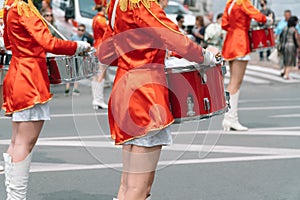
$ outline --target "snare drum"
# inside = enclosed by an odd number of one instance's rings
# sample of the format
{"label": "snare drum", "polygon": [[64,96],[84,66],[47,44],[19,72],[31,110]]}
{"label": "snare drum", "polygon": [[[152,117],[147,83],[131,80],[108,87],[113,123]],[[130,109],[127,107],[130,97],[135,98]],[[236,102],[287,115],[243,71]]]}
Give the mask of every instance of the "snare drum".
{"label": "snare drum", "polygon": [[250,46],[252,51],[260,50],[265,49],[269,49],[275,47],[275,39],[273,27],[264,27],[266,28],[260,27],[254,27],[256,28],[252,28],[249,30]]}
{"label": "snare drum", "polygon": [[169,91],[170,105],[171,111],[175,119],[175,123],[179,123],[183,121],[206,119],[216,115],[224,114],[228,108],[229,94],[224,92],[224,85],[223,81],[226,70],[225,66],[218,65],[214,67],[200,68],[195,68],[193,64],[189,66],[180,66],[168,65],[166,61],[166,72]]}
{"label": "snare drum", "polygon": [[52,53],[47,53],[47,61],[50,83],[53,84],[68,83],[73,82],[84,79],[87,79],[95,75],[96,75],[98,68],[98,60],[96,56],[95,55],[95,51],[93,50],[89,52],[88,52],[83,55],[69,56],[50,54]]}
{"label": "snare drum", "polygon": [[[87,79],[97,74],[98,68],[98,60],[95,55],[95,51],[91,50],[83,55],[69,56],[62,55],[58,55],[47,53],[46,62],[47,62],[49,79],[51,84],[56,84],[73,82],[84,79]],[[12,56],[11,51],[0,51],[0,69],[2,69],[0,72],[0,84],[2,84],[5,75],[9,67],[9,63]]]}

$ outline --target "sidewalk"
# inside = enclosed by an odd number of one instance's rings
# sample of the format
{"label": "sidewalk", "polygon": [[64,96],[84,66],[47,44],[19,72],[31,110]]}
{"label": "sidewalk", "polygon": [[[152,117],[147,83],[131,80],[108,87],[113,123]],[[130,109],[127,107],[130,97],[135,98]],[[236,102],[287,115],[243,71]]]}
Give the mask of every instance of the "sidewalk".
{"label": "sidewalk", "polygon": [[[273,62],[265,60],[264,61],[260,61],[259,58],[259,52],[252,52],[250,56],[251,56],[251,61],[248,63],[251,65],[262,66],[260,67],[270,68],[278,70],[281,70],[280,66],[273,63]],[[295,67],[292,71],[291,73],[294,73],[300,75],[300,69],[299,71],[298,67]]]}

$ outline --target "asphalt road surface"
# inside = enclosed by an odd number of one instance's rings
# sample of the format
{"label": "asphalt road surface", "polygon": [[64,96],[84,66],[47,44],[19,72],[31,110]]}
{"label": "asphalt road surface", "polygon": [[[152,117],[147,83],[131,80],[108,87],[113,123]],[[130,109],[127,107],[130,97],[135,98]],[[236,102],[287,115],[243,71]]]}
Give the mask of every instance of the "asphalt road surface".
{"label": "asphalt road surface", "polygon": [[[174,144],[163,149],[158,168],[156,179],[152,189],[152,200],[300,200],[300,175],[299,171],[300,163],[300,87],[298,74],[294,74],[294,81],[284,81],[278,76],[280,70],[260,68],[253,66],[247,69],[245,81],[242,87],[239,106],[240,122],[251,129],[247,132],[222,132],[221,123],[223,116],[217,116],[209,120],[188,122],[178,125],[172,125]],[[122,166],[121,161],[121,148],[114,145],[110,139],[106,110],[94,111],[91,105],[92,98],[88,81],[82,81],[79,87],[81,95],[64,97],[64,85],[54,86],[50,89],[55,94],[51,104],[51,121],[46,122],[34,152],[28,195],[28,200],[111,200],[117,194]],[[0,152],[5,152],[9,142],[11,127],[9,118],[1,117],[0,122]],[[5,199],[4,176],[1,172],[0,177],[0,199]],[[110,92],[110,88],[106,88],[106,98]]]}

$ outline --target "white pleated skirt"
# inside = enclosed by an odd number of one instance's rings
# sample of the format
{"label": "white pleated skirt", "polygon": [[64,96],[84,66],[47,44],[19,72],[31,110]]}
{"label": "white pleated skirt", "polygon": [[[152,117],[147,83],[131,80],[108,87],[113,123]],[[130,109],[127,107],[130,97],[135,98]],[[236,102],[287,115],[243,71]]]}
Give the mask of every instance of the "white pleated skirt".
{"label": "white pleated skirt", "polygon": [[17,122],[31,121],[50,120],[50,110],[48,102],[44,104],[36,104],[34,107],[23,110],[18,112],[14,112],[12,115],[12,121]]}

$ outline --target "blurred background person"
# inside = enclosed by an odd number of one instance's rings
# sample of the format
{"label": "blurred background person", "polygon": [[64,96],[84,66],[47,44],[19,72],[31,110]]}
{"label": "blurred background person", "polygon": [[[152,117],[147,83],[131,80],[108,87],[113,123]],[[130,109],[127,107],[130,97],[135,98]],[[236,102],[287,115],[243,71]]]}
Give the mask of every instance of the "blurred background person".
{"label": "blurred background person", "polygon": [[230,94],[230,107],[229,111],[225,114],[223,122],[223,127],[225,131],[235,130],[238,131],[247,131],[248,128],[240,124],[238,118],[238,104],[240,89],[246,69],[248,62],[250,59],[250,54],[251,52],[249,39],[248,32],[252,18],[259,22],[271,24],[273,19],[267,17],[254,7],[249,0],[229,0],[226,4],[222,19],[222,28],[227,31],[226,37],[224,43],[222,50],[222,54],[225,60],[229,61],[230,75],[230,80],[227,86],[227,90]]}
{"label": "blurred background person", "polygon": [[[97,75],[92,78],[91,85],[93,99],[92,104],[95,110],[96,109],[107,109],[108,105],[104,102],[104,85],[106,72],[108,67],[104,65],[99,63],[99,70]],[[103,36],[107,28],[107,22],[105,15],[106,5],[106,1],[104,0],[93,0],[95,1],[95,5],[94,9],[98,11],[97,15],[93,18],[92,29],[93,29],[94,39],[94,46],[97,50],[97,46],[99,46],[102,41]]]}
{"label": "blurred background person", "polygon": [[185,29],[184,24],[183,26],[184,22],[184,16],[180,14],[178,15],[177,15],[176,19],[178,27],[180,31],[181,32],[186,35],[188,33],[183,29]]}
{"label": "blurred background person", "polygon": [[204,39],[205,42],[206,40],[207,45],[213,46],[219,49],[220,53],[222,48],[223,33],[222,26],[221,28],[222,18],[223,14],[221,13],[217,15],[217,19],[215,23],[212,23],[207,26],[205,30]]}
{"label": "blurred background person", "polygon": [[195,38],[196,43],[200,44],[203,47],[205,47],[205,45],[203,45],[205,30],[204,21],[203,16],[196,16],[195,26],[192,31],[193,35]]}
{"label": "blurred background person", "polygon": [[40,10],[39,10],[41,14],[47,11],[52,11],[52,8],[50,2],[51,4],[50,0],[42,0],[41,5],[41,6]]}
{"label": "blurred background person", "polygon": [[168,6],[168,0],[157,0],[161,8],[164,9]]}
{"label": "blurred background person", "polygon": [[[46,21],[50,23],[56,30],[58,28],[56,27],[54,18],[53,14],[51,10],[48,10],[43,13],[42,14],[42,15]],[[51,34],[56,37],[60,38],[60,37],[56,31],[50,27],[49,27]]]}
{"label": "blurred background person", "polygon": [[[284,18],[280,20],[277,24],[277,25],[275,29],[275,34],[277,42],[277,45],[281,45],[279,39],[279,37],[282,32],[287,25],[287,23],[289,19],[292,15],[292,14],[291,10],[285,10],[284,13]],[[285,72],[284,68],[283,59],[281,52],[279,50],[279,60],[280,58],[279,64],[282,69],[280,75],[282,77],[283,77]],[[297,23],[296,28],[297,30],[300,35],[300,28],[298,24]]]}
{"label": "blurred background person", "polygon": [[[287,25],[289,19],[292,15],[292,14],[291,10],[285,10],[284,13],[284,18],[278,22],[276,27],[275,30],[275,35],[278,36],[279,36],[284,29]],[[297,24],[295,28],[296,28],[299,34],[300,34],[300,28],[298,24]]]}
{"label": "blurred background person", "polygon": [[284,73],[283,78],[286,79],[290,79],[289,75],[293,67],[297,66],[296,60],[297,62],[297,50],[299,47],[299,34],[297,30],[296,31],[296,26],[298,22],[298,18],[295,16],[293,16],[289,18],[287,26],[284,29],[280,35],[280,41],[282,48],[282,55],[283,59]]}
{"label": "blurred background person", "polygon": [[[269,8],[268,8],[267,4],[267,0],[260,0],[260,4],[261,8],[260,12],[264,14],[266,16],[268,16],[272,18],[273,20],[273,24],[270,25],[274,25],[275,23],[275,13]],[[260,50],[262,51],[259,51],[260,61],[263,61],[264,59],[264,50]],[[266,59],[269,60],[268,57],[269,57],[271,53],[271,49],[267,49],[269,50],[266,50]],[[258,23],[258,24],[260,27],[264,27],[266,25],[262,23]]]}
{"label": "blurred background person", "polygon": [[204,16],[203,21],[204,19],[204,25],[207,26],[212,23],[213,23],[214,15],[215,14],[211,11],[207,12]]}

